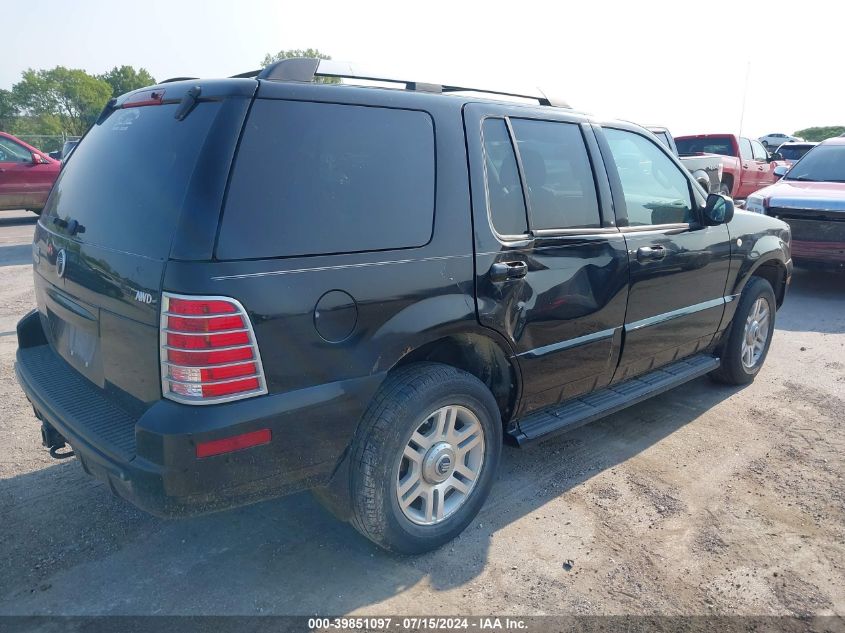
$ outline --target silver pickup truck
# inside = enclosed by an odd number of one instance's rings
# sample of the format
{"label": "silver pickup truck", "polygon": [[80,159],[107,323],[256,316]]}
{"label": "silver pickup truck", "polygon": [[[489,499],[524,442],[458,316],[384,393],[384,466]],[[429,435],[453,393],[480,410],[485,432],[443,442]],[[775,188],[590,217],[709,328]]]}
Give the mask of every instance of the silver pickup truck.
{"label": "silver pickup truck", "polygon": [[725,193],[730,196],[730,189],[722,192],[722,161],[718,155],[680,156],[675,143],[674,138],[667,128],[651,126],[647,128],[667,147],[678,157],[683,165],[693,176],[696,181],[709,193]]}

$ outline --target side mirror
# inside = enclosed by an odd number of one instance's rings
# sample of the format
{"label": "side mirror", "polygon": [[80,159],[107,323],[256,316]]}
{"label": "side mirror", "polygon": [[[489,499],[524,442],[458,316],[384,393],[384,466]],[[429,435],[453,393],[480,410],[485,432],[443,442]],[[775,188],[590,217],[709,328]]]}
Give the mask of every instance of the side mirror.
{"label": "side mirror", "polygon": [[716,193],[710,193],[707,198],[706,204],[703,210],[705,224],[712,226],[729,223],[734,215],[734,202],[730,197]]}
{"label": "side mirror", "polygon": [[786,175],[790,169],[790,167],[786,165],[777,165],[773,171],[774,175],[780,178]]}
{"label": "side mirror", "polygon": [[783,156],[778,152],[772,152],[769,158],[769,162],[783,160]]}
{"label": "side mirror", "polygon": [[37,165],[41,164],[45,162],[41,155],[37,153],[33,152],[32,151],[31,156],[32,164]]}

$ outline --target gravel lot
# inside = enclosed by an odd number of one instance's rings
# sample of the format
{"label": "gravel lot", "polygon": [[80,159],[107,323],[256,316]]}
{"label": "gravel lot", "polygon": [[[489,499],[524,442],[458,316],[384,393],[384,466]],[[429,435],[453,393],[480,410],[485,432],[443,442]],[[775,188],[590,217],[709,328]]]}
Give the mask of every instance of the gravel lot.
{"label": "gravel lot", "polygon": [[384,554],[324,511],[308,493],[194,519],[168,522],[148,516],[109,494],[106,486],[86,476],[75,461],[57,462],[41,447],[37,423],[14,378],[15,323],[33,304],[29,249],[34,217],[5,211],[0,214],[0,447],[0,614],[503,614],[845,614],[845,276],[797,271],[787,301],[778,316],[776,334],[766,366],[754,384],[744,389],[719,387],[703,379],[529,450],[505,449],[499,479],[481,515],[461,537],[440,551],[412,559]]}

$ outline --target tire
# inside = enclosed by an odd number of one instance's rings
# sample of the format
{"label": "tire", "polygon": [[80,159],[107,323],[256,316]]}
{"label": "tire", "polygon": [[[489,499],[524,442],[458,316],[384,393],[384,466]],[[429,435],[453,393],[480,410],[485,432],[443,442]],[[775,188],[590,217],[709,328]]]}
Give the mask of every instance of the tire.
{"label": "tire", "polygon": [[[419,363],[400,368],[388,377],[365,412],[352,447],[350,481],[351,523],[359,532],[384,549],[401,554],[417,554],[436,549],[459,535],[479,512],[492,486],[502,446],[502,425],[497,404],[489,389],[474,376],[450,366],[434,363]],[[442,420],[458,434],[467,433],[466,438],[458,438],[453,446],[439,435],[437,423]],[[405,510],[400,504],[399,487],[404,487]],[[472,481],[463,472],[476,472]],[[415,443],[411,436],[419,438],[421,443]],[[439,507],[442,517],[435,516]]]}
{"label": "tire", "polygon": [[731,188],[725,182],[721,182],[720,184],[719,191],[720,194],[725,195],[730,197],[731,195]]}
{"label": "tire", "polygon": [[[726,340],[721,352],[721,366],[710,375],[713,379],[724,384],[743,385],[751,383],[762,368],[769,350],[775,325],[776,301],[773,289],[768,281],[759,277],[752,277],[743,291]],[[768,315],[764,325],[758,309],[761,305],[765,306]],[[747,342],[753,338],[760,348],[752,347],[752,353],[748,354]],[[765,339],[761,345],[756,333],[765,334]]]}
{"label": "tire", "polygon": [[769,145],[768,141],[764,141],[766,140],[762,141],[762,146],[763,144],[764,148],[768,149]]}

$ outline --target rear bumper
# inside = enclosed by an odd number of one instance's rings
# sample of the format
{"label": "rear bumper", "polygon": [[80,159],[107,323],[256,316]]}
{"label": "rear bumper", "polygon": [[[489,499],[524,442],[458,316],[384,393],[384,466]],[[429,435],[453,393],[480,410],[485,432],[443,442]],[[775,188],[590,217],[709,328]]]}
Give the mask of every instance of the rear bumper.
{"label": "rear bumper", "polygon": [[[202,513],[286,494],[327,483],[351,441],[360,416],[384,375],[326,384],[283,394],[268,395],[226,404],[198,407],[161,400],[134,415],[75,371],[44,342],[37,311],[32,313],[19,322],[16,375],[37,416],[64,436],[88,473],[107,483],[113,492],[154,515],[177,516]],[[270,429],[273,438],[269,444],[200,459],[196,457],[196,444],[258,430]]]}

